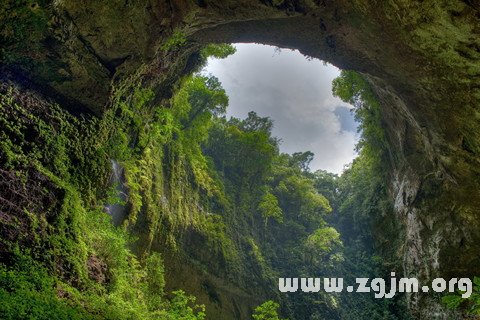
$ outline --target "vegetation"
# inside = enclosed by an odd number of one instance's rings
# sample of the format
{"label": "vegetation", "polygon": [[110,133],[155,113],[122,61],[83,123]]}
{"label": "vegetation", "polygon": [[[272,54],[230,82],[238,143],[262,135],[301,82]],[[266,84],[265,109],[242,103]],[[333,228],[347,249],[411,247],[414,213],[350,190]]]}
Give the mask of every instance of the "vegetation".
{"label": "vegetation", "polygon": [[[393,267],[401,264],[397,260],[396,251],[401,244],[392,241],[391,233],[399,232],[401,227],[392,223],[393,206],[389,199],[387,192],[388,171],[386,167],[389,147],[386,142],[381,123],[380,106],[367,81],[358,73],[351,71],[342,71],[340,76],[333,81],[333,93],[344,101],[354,106],[354,114],[359,126],[361,137],[357,147],[359,155],[340,177],[323,172],[317,172],[317,187],[326,194],[334,207],[332,223],[340,233],[344,248],[344,260],[336,272],[344,275],[345,281],[354,283],[355,277],[383,277],[387,279]],[[343,293],[340,296],[340,319],[409,319],[403,295],[398,294],[392,299],[375,299],[372,294],[353,294]]]}
{"label": "vegetation", "polygon": [[[47,30],[48,24],[47,12],[50,1],[18,0],[5,0],[0,5],[0,62],[6,63],[19,62],[20,59],[25,59],[32,58],[32,54],[40,52],[40,40],[44,39]],[[21,61],[24,63],[32,63],[32,61]]]}
{"label": "vegetation", "polygon": [[[152,107],[153,92],[136,82],[118,87],[111,108],[102,118],[76,117],[38,96],[12,84],[2,86],[0,98],[1,117],[0,144],[1,181],[2,187],[0,212],[2,234],[0,280],[1,314],[8,319],[28,318],[43,319],[204,319],[204,306],[195,305],[195,299],[178,290],[170,298],[164,291],[165,284],[163,263],[160,254],[149,250],[149,242],[163,226],[165,240],[175,245],[174,230],[194,224],[208,232],[211,219],[190,217],[190,207],[200,211],[192,200],[206,194],[217,194],[218,189],[208,174],[208,164],[198,144],[205,139],[210,116],[225,109],[228,99],[214,78],[191,76],[184,79],[173,99],[171,108]],[[125,177],[129,190],[128,205],[131,209],[128,223],[132,225],[144,209],[151,223],[146,238],[135,240],[126,229],[114,227],[102,207],[112,199],[109,184],[109,160],[113,158],[119,160],[125,168]],[[145,241],[146,255],[135,255],[130,249],[134,241]],[[171,201],[165,207],[157,196],[164,196],[166,192]],[[183,202],[178,202],[186,192],[194,196]],[[223,228],[216,228],[221,236]],[[228,242],[217,241],[225,246]],[[161,183],[166,180],[168,188]]]}
{"label": "vegetation", "polygon": [[[2,132],[2,168],[17,168],[11,175],[4,172],[3,180],[11,193],[2,193],[2,230],[12,238],[4,238],[2,249],[3,262],[0,274],[2,305],[2,316],[12,319],[24,318],[47,319],[101,319],[153,319],[162,313],[181,312],[190,315],[190,319],[202,319],[202,313],[186,307],[194,300],[179,291],[170,302],[163,298],[163,271],[160,257],[154,253],[141,262],[127,249],[131,238],[126,232],[113,226],[105,213],[101,211],[102,195],[97,200],[98,190],[87,178],[107,182],[107,154],[101,142],[104,123],[100,123],[96,120],[77,119],[60,110],[57,106],[42,103],[20,106],[17,101],[18,93],[14,87],[10,87],[7,93],[1,95],[2,120],[4,124]],[[24,197],[24,203],[21,208],[8,203],[22,203],[13,198]],[[40,184],[37,194],[32,194],[36,184]],[[17,119],[13,125],[10,119]]]}
{"label": "vegetation", "polygon": [[[380,124],[380,107],[366,81],[357,73],[345,72],[334,83],[334,93],[355,106],[356,117],[361,123],[362,138],[358,148],[360,155],[341,177],[321,171],[312,173],[308,167],[314,156],[309,150],[291,155],[279,153],[279,139],[272,136],[273,120],[250,111],[246,119],[225,118],[228,98],[217,78],[198,74],[186,75],[177,85],[170,101],[156,102],[154,89],[144,86],[140,72],[115,86],[110,107],[101,118],[71,115],[60,107],[12,84],[0,88],[0,157],[2,184],[0,223],[4,242],[0,245],[0,297],[3,303],[0,310],[8,318],[71,319],[204,319],[209,310],[183,291],[166,292],[165,267],[162,253],[174,253],[246,290],[253,285],[258,295],[268,301],[253,310],[253,319],[280,319],[279,314],[294,319],[364,319],[368,317],[387,319],[405,319],[401,303],[376,300],[370,295],[352,297],[346,294],[298,294],[286,297],[277,291],[277,278],[284,275],[313,276],[371,276],[386,273],[386,266],[380,262],[371,232],[379,218],[390,212],[382,163],[388,148]],[[123,182],[129,191],[126,200],[120,202],[110,178],[110,160],[116,160],[124,169]],[[128,208],[128,216],[119,227],[114,226],[103,208],[114,202]],[[236,51],[229,45],[211,45],[199,53],[201,65],[209,56],[224,57]],[[185,36],[177,32],[162,50],[175,50],[186,42]],[[396,244],[388,243],[392,251]]]}
{"label": "vegetation", "polygon": [[[439,256],[441,268],[449,263],[463,274],[475,269],[476,248],[480,138],[478,119],[480,38],[478,24],[479,1],[359,1],[348,2],[268,0],[259,2],[179,1],[126,1],[2,0],[0,7],[0,319],[205,319],[210,311],[229,309],[237,315],[256,319],[408,319],[402,294],[392,299],[374,299],[373,294],[281,294],[277,287],[277,277],[344,277],[348,284],[356,277],[389,277],[390,271],[406,262],[398,254],[413,243],[401,243],[403,229],[393,211],[389,190],[406,163],[412,165],[420,180],[404,176],[418,186],[418,195],[403,194],[404,202],[411,200],[420,223],[426,226],[413,236],[428,257],[432,243],[442,249]],[[289,155],[279,152],[279,140],[272,135],[273,121],[251,111],[246,119],[225,118],[228,98],[218,79],[197,73],[211,57],[223,58],[235,52],[235,48],[227,44],[200,46],[205,39],[247,38],[242,31],[257,39],[268,40],[268,34],[259,31],[264,23],[272,22],[271,42],[299,43],[280,33],[303,24],[309,26],[314,19],[320,32],[302,35],[297,39],[307,53],[326,46],[332,54],[343,49],[342,63],[349,54],[358,53],[352,64],[362,70],[374,67],[377,75],[391,76],[384,93],[396,91],[400,98],[418,108],[400,108],[405,120],[382,114],[378,99],[365,76],[346,70],[333,83],[334,94],[353,106],[361,135],[357,157],[340,176],[323,171],[311,172],[310,164],[315,154],[307,150]],[[480,279],[475,278],[473,296],[464,300],[459,292],[442,297],[445,307],[463,312],[466,319],[480,317]],[[391,124],[403,143],[391,151],[383,129],[382,118]],[[109,216],[111,205],[121,206],[126,214],[120,225]],[[180,263],[187,265],[178,284],[171,279]],[[384,35],[386,45],[363,45]],[[96,111],[96,115],[82,114],[81,103]],[[325,43],[317,46],[304,41],[325,37]],[[445,232],[443,221],[453,222],[452,232]],[[197,288],[198,298],[189,293],[188,282]],[[294,18],[280,28],[282,14]],[[121,168],[119,176],[112,177],[112,164]],[[36,90],[51,95],[60,105],[40,95]],[[397,165],[395,172],[387,165],[391,157]],[[324,11],[326,20],[314,16],[318,10]],[[456,261],[447,258],[459,248]]]}
{"label": "vegetation", "polygon": [[458,292],[455,294],[449,294],[442,297],[442,301],[447,307],[447,308],[455,310],[459,309],[463,311],[470,316],[476,316],[480,315],[480,277],[475,277],[473,281],[473,292],[470,297],[464,299],[461,295],[465,292]]}
{"label": "vegetation", "polygon": [[[245,120],[219,118],[217,124],[212,127],[204,152],[211,157],[225,188],[225,193],[235,209],[233,214],[222,210],[227,226],[234,226],[228,232],[234,237],[241,229],[252,249],[251,262],[244,262],[258,270],[257,281],[275,293],[276,277],[286,274],[325,276],[347,275],[348,280],[355,282],[353,277],[387,275],[387,265],[380,264],[371,231],[375,226],[373,222],[392,209],[387,197],[382,165],[386,144],[380,125],[379,106],[366,81],[357,74],[350,72],[343,72],[340,78],[335,80],[334,91],[346,101],[354,104],[357,120],[361,122],[362,138],[359,147],[360,155],[341,178],[324,172],[311,173],[308,166],[314,155],[310,152],[288,155],[278,153],[277,138],[271,137],[272,123],[270,119],[258,117],[253,111]],[[332,319],[363,319],[368,316],[397,319],[404,317],[403,306],[399,301],[389,302],[374,299],[372,295],[354,297],[343,294],[336,296],[319,294],[313,295],[298,293],[287,298],[280,296],[271,296],[282,303],[282,313],[293,319],[314,318],[327,316]]]}
{"label": "vegetation", "polygon": [[165,51],[169,51],[177,49],[186,43],[187,39],[185,34],[182,32],[178,30],[176,30],[164,43],[161,48],[161,49]]}
{"label": "vegetation", "polygon": [[278,311],[279,305],[273,301],[269,300],[270,301],[267,301],[261,305],[255,308],[255,312],[252,316],[254,320],[280,320],[279,316],[278,315]]}

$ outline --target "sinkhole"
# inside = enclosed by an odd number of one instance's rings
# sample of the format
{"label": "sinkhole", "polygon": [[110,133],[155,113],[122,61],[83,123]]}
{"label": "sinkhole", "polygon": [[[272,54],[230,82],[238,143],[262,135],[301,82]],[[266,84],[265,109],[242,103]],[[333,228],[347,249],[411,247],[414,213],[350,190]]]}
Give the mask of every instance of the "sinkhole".
{"label": "sinkhole", "polygon": [[288,154],[310,151],[315,155],[310,164],[310,171],[323,170],[338,174],[356,157],[355,146],[359,139],[358,126],[352,111],[353,107],[332,95],[332,80],[340,75],[340,70],[334,66],[317,59],[306,57],[297,50],[283,49],[272,46],[253,43],[235,43],[236,53],[224,59],[209,58],[207,65],[201,72],[205,75],[213,75],[219,79],[229,98],[229,105],[227,109],[227,118],[232,117],[245,119],[250,111],[256,112],[259,116],[272,118],[274,125],[272,134],[280,139],[280,151]]}

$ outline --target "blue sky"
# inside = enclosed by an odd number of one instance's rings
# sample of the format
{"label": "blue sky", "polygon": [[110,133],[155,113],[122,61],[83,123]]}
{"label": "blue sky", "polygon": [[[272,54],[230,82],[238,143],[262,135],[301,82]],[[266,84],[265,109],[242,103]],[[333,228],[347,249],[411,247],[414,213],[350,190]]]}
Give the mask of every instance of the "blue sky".
{"label": "blue sky", "polygon": [[212,74],[219,78],[230,99],[227,115],[245,119],[249,111],[255,111],[261,116],[268,116],[274,120],[273,134],[283,140],[280,146],[282,152],[290,153],[310,150],[316,155],[310,166],[312,170],[322,169],[339,174],[346,164],[350,163],[355,156],[354,147],[358,140],[357,125],[350,111],[351,107],[332,95],[331,90],[331,82],[340,72],[337,68],[315,59],[308,59],[297,51],[256,44],[235,44],[238,53],[221,60],[211,59],[203,72]]}

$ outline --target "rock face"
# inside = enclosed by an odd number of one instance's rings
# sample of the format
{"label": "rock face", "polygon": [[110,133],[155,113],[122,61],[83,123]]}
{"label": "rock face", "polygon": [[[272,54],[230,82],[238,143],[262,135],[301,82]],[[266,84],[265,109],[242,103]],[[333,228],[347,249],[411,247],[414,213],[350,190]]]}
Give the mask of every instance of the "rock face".
{"label": "rock face", "polygon": [[[403,256],[405,274],[427,281],[438,276],[447,278],[478,275],[480,262],[480,95],[480,5],[474,0],[427,0],[421,1],[399,0],[382,1],[360,0],[246,0],[237,1],[181,0],[135,2],[122,0],[94,1],[55,0],[46,10],[49,16],[48,27],[41,41],[41,63],[26,68],[21,61],[13,64],[22,74],[38,83],[46,92],[99,114],[107,106],[111,81],[131,74],[144,65],[143,79],[155,83],[160,98],[169,96],[170,88],[180,74],[189,68],[190,58],[202,45],[213,42],[256,42],[297,49],[306,55],[327,61],[341,68],[358,70],[367,77],[381,101],[384,126],[390,146],[391,195],[395,202],[396,216],[405,229],[397,231],[404,245],[397,252]],[[442,312],[427,299],[411,296],[410,308],[421,319],[430,318],[435,311],[440,319]],[[187,35],[187,42],[173,51],[162,47],[175,32]],[[40,67],[49,66],[48,74]]]}

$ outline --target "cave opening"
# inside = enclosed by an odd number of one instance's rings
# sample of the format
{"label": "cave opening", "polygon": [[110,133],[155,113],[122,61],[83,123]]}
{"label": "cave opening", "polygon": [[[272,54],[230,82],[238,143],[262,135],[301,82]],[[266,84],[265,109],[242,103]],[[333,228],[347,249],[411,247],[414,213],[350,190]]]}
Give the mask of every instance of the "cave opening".
{"label": "cave opening", "polygon": [[[368,1],[291,0],[197,1],[178,0],[145,2],[91,1],[84,2],[48,0],[26,8],[23,1],[2,5],[1,66],[0,104],[0,161],[7,184],[21,191],[20,197],[4,188],[10,212],[0,212],[2,235],[1,255],[13,264],[0,265],[7,309],[13,319],[24,316],[23,297],[37,297],[29,301],[38,319],[52,313],[73,312],[76,318],[88,318],[93,313],[117,318],[144,319],[172,315],[198,307],[197,319],[204,319],[202,303],[210,319],[247,319],[257,310],[269,313],[280,302],[281,313],[293,319],[410,319],[410,312],[417,319],[470,317],[462,313],[478,309],[479,301],[467,301],[463,311],[457,298],[446,307],[438,294],[409,295],[392,301],[370,299],[365,295],[280,295],[269,279],[300,269],[306,275],[390,277],[390,270],[426,281],[436,277],[476,276],[478,272],[480,235],[479,216],[479,98],[479,51],[478,6],[471,1]],[[236,123],[211,123],[208,114],[192,113],[204,117],[192,126],[190,101],[184,97],[207,86],[189,76],[203,47],[211,43],[249,43],[253,42],[294,49],[343,69],[358,71],[347,75],[365,90],[369,105],[360,116],[372,121],[357,124],[367,136],[359,136],[366,154],[360,154],[338,179],[328,174],[310,176],[294,159],[277,155],[267,136],[245,127],[245,111]],[[116,158],[125,171],[122,177],[130,188],[128,225],[116,230],[100,208],[107,198],[108,169],[117,166],[107,160]],[[295,136],[297,149],[288,150],[288,134],[274,133],[284,138],[283,151],[290,153],[309,149],[305,136]],[[319,216],[328,217],[329,206],[320,195],[327,197],[338,220],[314,220]],[[72,117],[65,109],[77,114],[87,110],[96,115],[92,118]],[[259,112],[265,101],[240,104]],[[24,214],[26,223],[17,224],[13,211]],[[325,117],[341,127],[333,109]],[[216,130],[210,143],[204,139],[209,128]],[[276,119],[277,129],[291,127]],[[286,113],[300,118],[298,108]],[[30,285],[42,282],[41,293]],[[38,197],[25,206],[21,199]],[[341,170],[330,165],[323,167],[330,171]],[[250,90],[268,91],[255,85]],[[35,180],[45,187],[37,190]],[[268,112],[260,116],[277,116]]]}
{"label": "cave opening", "polygon": [[356,157],[355,145],[359,139],[358,124],[354,117],[352,105],[341,100],[332,94],[332,81],[340,75],[340,70],[332,65],[314,58],[304,56],[299,51],[254,43],[235,43],[236,53],[223,59],[210,57],[201,74],[212,75],[219,79],[229,98],[226,116],[244,119],[252,110],[262,117],[270,117],[273,121],[273,135],[280,139],[280,152],[291,153],[310,151],[315,155],[309,167],[311,171],[322,170],[338,174]]}
{"label": "cave opening", "polygon": [[[344,294],[332,301],[328,296],[311,297],[300,294],[290,299],[277,291],[272,276],[304,274],[322,277],[345,277],[345,281],[352,282],[354,277],[375,276],[385,277],[389,273],[375,258],[375,241],[372,229],[374,216],[384,214],[382,202],[387,202],[387,194],[381,183],[385,171],[381,170],[383,153],[383,132],[380,126],[379,108],[369,85],[361,75],[352,71],[341,72],[335,67],[294,50],[249,43],[235,43],[236,52],[220,59],[209,58],[204,69],[186,77],[186,83],[203,81],[211,91],[221,92],[219,82],[230,99],[226,115],[213,105],[205,115],[214,121],[203,146],[203,153],[208,158],[231,200],[231,209],[212,207],[208,214],[226,222],[226,235],[232,237],[238,246],[245,246],[251,255],[236,266],[240,269],[253,268],[251,272],[244,271],[223,275],[223,284],[213,280],[210,275],[203,275],[202,279],[212,284],[210,288],[220,299],[215,303],[205,288],[187,287],[210,305],[232,298],[235,302],[240,297],[225,290],[225,286],[236,286],[247,291],[251,290],[241,284],[246,278],[256,283],[258,287],[281,303],[281,313],[307,319],[311,313],[314,318],[327,315],[333,319],[345,317],[353,312],[358,312],[365,316],[384,308],[370,295],[353,299]],[[201,231],[190,230],[183,246],[189,248],[183,269],[167,268],[167,274],[173,278],[166,286],[171,290],[179,289],[176,285],[188,279],[196,267],[191,265],[189,259],[226,272],[231,262],[219,259],[214,253],[193,248],[206,239]],[[389,313],[400,313],[405,309],[402,295]],[[318,155],[319,161],[310,166],[309,150]],[[338,84],[344,84],[348,92],[346,96],[338,94]],[[193,92],[191,102],[196,103],[203,94]],[[274,136],[284,140],[285,145],[276,150],[278,140]],[[255,111],[255,125],[251,126],[251,110]],[[188,118],[185,128],[190,129],[194,119]],[[242,307],[245,314],[249,304],[259,302],[245,302]],[[368,308],[356,308],[357,303],[371,306]],[[331,150],[339,146],[345,148],[336,153]],[[271,131],[269,120],[273,120],[275,131]],[[194,111],[192,116],[196,117],[201,113]],[[218,48],[224,48],[225,44],[217,44]],[[354,148],[362,140],[362,147]],[[234,310],[233,304],[226,309]],[[315,307],[323,303],[326,307]],[[212,76],[219,81],[211,81]],[[319,141],[327,144],[314,144]],[[198,110],[192,103],[193,110]]]}

